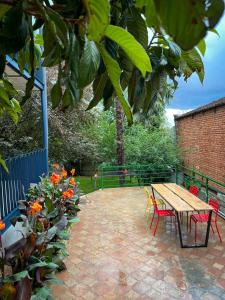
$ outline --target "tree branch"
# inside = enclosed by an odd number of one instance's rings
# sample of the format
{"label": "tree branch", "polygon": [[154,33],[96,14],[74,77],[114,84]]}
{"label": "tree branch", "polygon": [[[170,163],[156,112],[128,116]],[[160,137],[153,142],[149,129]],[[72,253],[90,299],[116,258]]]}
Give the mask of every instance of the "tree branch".
{"label": "tree branch", "polygon": [[157,34],[155,31],[151,39],[147,48],[148,49],[150,49],[152,43],[154,39],[157,35]]}

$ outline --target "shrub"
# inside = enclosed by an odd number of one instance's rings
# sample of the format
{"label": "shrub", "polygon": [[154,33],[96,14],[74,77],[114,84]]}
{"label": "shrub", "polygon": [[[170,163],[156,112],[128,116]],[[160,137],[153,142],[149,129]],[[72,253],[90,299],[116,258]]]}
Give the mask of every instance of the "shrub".
{"label": "shrub", "polygon": [[[20,215],[11,219],[11,223],[15,226],[17,222],[21,222],[24,229],[23,234],[23,238],[13,244],[9,247],[4,249],[1,244],[1,259],[0,257],[1,278],[0,299],[5,299],[9,300],[17,298],[20,294],[20,299],[52,299],[51,292],[48,285],[55,284],[60,284],[64,283],[56,278],[55,272],[65,269],[63,258],[67,255],[65,243],[64,241],[69,239],[68,229],[71,224],[79,221],[77,214],[79,210],[79,190],[74,178],[75,170],[71,170],[71,176],[67,176],[67,171],[55,163],[55,169],[51,176],[41,178],[40,183],[31,186],[26,200],[19,200]],[[4,230],[4,223],[1,222],[0,230]],[[6,275],[6,268],[8,271]]]}

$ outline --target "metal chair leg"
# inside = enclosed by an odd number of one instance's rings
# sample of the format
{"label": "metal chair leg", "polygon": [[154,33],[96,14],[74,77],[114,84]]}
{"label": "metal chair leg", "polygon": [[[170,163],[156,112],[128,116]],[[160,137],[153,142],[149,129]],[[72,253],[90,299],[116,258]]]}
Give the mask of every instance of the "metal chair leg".
{"label": "metal chair leg", "polygon": [[190,217],[189,227],[189,231],[191,234],[192,224],[192,219]]}
{"label": "metal chair leg", "polygon": [[153,213],[152,220],[151,219],[150,229],[151,229],[153,222],[155,214],[156,213]]}
{"label": "metal chair leg", "polygon": [[217,223],[216,221],[215,224],[219,237],[221,243],[222,241],[222,240],[219,230]]}
{"label": "metal chair leg", "polygon": [[155,236],[157,229],[160,217],[158,215],[156,226],[154,231],[153,236]]}
{"label": "metal chair leg", "polygon": [[188,223],[189,217],[189,213],[187,211],[187,232],[188,230],[188,225],[189,221]]}
{"label": "metal chair leg", "polygon": [[211,222],[210,226],[212,230],[213,235],[214,234],[214,230]]}
{"label": "metal chair leg", "polygon": [[195,244],[197,240],[197,223],[195,221]]}

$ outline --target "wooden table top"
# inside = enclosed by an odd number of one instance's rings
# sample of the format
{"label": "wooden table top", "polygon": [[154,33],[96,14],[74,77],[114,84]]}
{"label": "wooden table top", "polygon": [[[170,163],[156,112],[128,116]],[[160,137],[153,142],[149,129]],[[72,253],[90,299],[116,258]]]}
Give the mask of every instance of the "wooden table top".
{"label": "wooden table top", "polygon": [[189,191],[174,183],[168,183],[164,184],[153,184],[151,185],[154,190],[172,207],[178,212],[198,211],[207,210],[212,210],[212,207],[195,196],[189,192]]}
{"label": "wooden table top", "polygon": [[212,210],[212,207],[208,204],[201,200],[197,197],[184,188],[174,183],[167,183],[169,184],[164,184],[166,187],[172,191],[181,198],[187,203],[194,208],[194,210],[198,211],[203,210]]}
{"label": "wooden table top", "polygon": [[152,184],[151,186],[167,203],[178,212],[194,211],[193,207],[192,207],[178,196],[176,194],[163,184]]}

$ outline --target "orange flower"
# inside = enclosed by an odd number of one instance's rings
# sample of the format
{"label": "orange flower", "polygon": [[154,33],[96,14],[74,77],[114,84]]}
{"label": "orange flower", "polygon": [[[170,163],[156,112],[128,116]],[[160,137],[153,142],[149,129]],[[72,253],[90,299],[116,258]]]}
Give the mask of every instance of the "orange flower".
{"label": "orange flower", "polygon": [[35,215],[37,213],[42,210],[42,205],[40,205],[38,201],[36,201],[32,204],[34,205],[31,205],[31,213],[30,211],[31,215]]}
{"label": "orange flower", "polygon": [[54,162],[53,167],[58,170],[60,167],[61,166],[57,163],[55,163]]}
{"label": "orange flower", "polygon": [[70,172],[73,177],[75,173],[75,169],[73,167],[73,170],[72,168]]}
{"label": "orange flower", "polygon": [[74,186],[76,183],[73,177],[71,179],[70,177],[69,184]]}
{"label": "orange flower", "polygon": [[59,183],[60,179],[60,175],[59,175],[55,173],[53,173],[50,177],[50,181],[55,185],[57,185]]}
{"label": "orange flower", "polygon": [[67,191],[63,192],[63,198],[65,199],[69,199],[73,197],[74,195],[74,190],[72,189],[68,189]]}
{"label": "orange flower", "polygon": [[67,177],[67,171],[63,168],[61,172],[61,176],[65,178]]}
{"label": "orange flower", "polygon": [[4,230],[5,228],[5,224],[2,219],[1,221],[0,219],[0,231]]}

